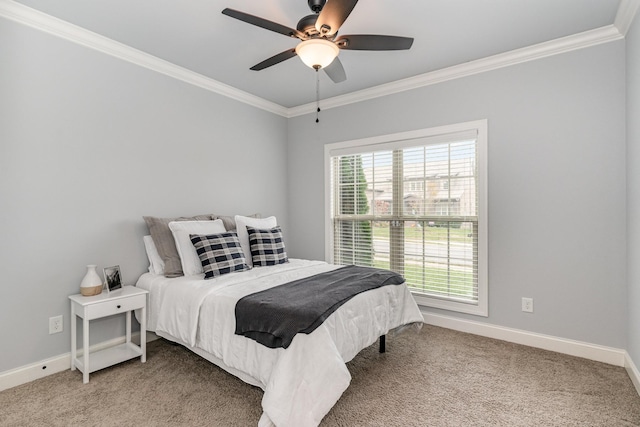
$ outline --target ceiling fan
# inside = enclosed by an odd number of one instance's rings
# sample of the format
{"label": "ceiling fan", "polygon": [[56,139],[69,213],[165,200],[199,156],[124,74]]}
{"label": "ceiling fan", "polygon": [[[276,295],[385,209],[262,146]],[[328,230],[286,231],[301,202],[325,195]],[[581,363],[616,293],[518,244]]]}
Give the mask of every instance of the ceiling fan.
{"label": "ceiling fan", "polygon": [[298,23],[295,29],[252,15],[232,9],[226,8],[221,12],[226,15],[259,27],[301,40],[299,44],[294,48],[286,50],[267,59],[253,66],[251,70],[258,71],[277,64],[298,55],[305,64],[316,70],[323,69],[333,82],[338,83],[346,80],[346,74],[338,56],[340,50],[365,50],[372,51],[395,50],[406,50],[412,46],[413,38],[384,35],[336,35],[339,29],[356,5],[358,0],[307,0],[308,4],[313,14],[303,17]]}

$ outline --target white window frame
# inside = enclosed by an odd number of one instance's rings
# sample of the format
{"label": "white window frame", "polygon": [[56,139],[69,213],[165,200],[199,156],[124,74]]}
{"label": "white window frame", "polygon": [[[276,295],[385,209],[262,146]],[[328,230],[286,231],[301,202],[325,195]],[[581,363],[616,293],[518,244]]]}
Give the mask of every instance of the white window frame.
{"label": "white window frame", "polygon": [[412,293],[418,305],[488,317],[488,174],[488,124],[486,119],[473,121],[367,138],[326,144],[324,150],[325,184],[325,259],[329,262],[333,262],[334,249],[332,216],[331,209],[331,157],[335,156],[382,150],[391,145],[396,146],[406,140],[408,147],[412,140],[423,138],[435,138],[447,141],[453,135],[468,132],[476,132],[477,167],[478,217],[478,300],[476,305],[431,297],[422,294]]}

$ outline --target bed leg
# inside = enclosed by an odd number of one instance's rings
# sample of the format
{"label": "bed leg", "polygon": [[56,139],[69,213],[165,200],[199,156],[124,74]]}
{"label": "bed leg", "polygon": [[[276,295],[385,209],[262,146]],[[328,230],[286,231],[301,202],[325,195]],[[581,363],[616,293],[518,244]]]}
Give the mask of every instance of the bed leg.
{"label": "bed leg", "polygon": [[386,351],[386,345],[385,347],[386,341],[385,343],[386,335],[382,335],[381,337],[380,335],[379,348],[379,353],[385,353]]}

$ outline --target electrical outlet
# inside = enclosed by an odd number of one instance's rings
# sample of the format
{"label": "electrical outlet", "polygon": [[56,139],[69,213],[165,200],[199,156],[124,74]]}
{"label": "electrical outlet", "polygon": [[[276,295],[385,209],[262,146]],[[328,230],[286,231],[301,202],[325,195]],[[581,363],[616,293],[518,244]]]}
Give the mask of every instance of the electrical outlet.
{"label": "electrical outlet", "polygon": [[49,334],[53,334],[63,332],[63,315],[58,315],[60,316],[50,317],[49,320]]}
{"label": "electrical outlet", "polygon": [[525,312],[533,313],[533,298],[527,298],[523,297],[522,300],[522,311]]}

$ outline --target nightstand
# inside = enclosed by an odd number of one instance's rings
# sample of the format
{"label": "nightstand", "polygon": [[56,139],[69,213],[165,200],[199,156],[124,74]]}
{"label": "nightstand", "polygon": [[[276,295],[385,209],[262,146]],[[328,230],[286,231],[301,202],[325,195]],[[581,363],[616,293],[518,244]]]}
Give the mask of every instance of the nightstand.
{"label": "nightstand", "polygon": [[[87,297],[80,294],[69,296],[71,303],[71,370],[79,369],[83,374],[83,383],[88,383],[90,373],[139,356],[143,364],[146,360],[146,308],[148,291],[131,286],[124,286],[123,288],[107,293]],[[126,338],[125,343],[89,353],[89,324],[91,320],[124,313],[126,317]],[[141,309],[140,346],[131,342],[131,311]],[[77,358],[76,327],[76,316],[83,319],[83,352],[81,358]]]}

